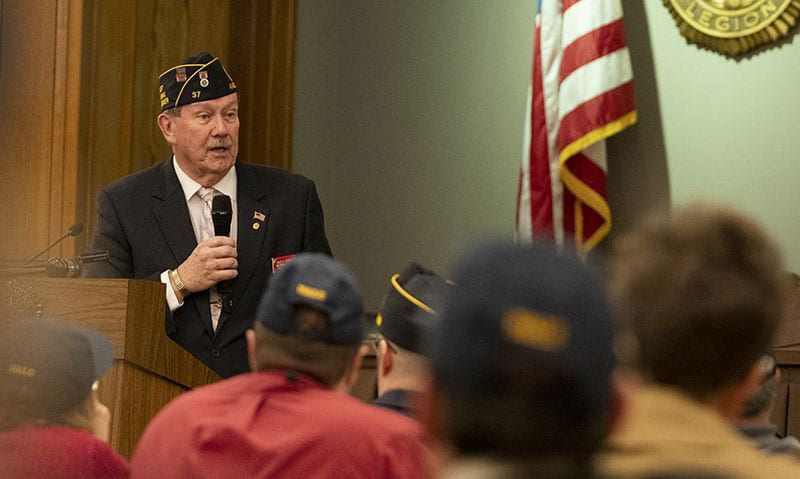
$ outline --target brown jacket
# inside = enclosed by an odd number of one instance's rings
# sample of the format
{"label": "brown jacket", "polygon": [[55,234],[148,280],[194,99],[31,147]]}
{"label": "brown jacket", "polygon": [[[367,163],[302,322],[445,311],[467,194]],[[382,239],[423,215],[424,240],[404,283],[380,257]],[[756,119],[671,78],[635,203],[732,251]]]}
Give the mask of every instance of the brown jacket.
{"label": "brown jacket", "polygon": [[677,390],[663,387],[650,386],[642,389],[633,399],[619,427],[608,440],[600,457],[598,472],[613,478],[644,477],[665,473],[680,472],[692,477],[711,477],[751,479],[763,479],[800,478],[800,462],[790,458],[768,455],[756,449],[713,409],[694,400]]}

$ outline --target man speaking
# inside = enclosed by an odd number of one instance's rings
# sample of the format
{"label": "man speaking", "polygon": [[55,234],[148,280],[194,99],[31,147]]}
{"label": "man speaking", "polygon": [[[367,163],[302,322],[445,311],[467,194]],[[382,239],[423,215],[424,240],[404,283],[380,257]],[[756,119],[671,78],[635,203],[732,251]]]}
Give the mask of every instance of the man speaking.
{"label": "man speaking", "polygon": [[321,205],[313,182],[301,176],[271,167],[244,163],[238,160],[239,115],[236,85],[219,60],[204,51],[163,72],[159,78],[161,112],[156,119],[163,135],[172,148],[173,156],[166,161],[117,181],[103,189],[97,196],[98,219],[91,249],[110,251],[110,262],[89,264],[87,276],[151,279],[165,283],[169,311],[166,316],[166,334],[225,378],[248,370],[244,332],[251,326],[256,308],[272,273],[301,251],[331,253],[325,232]]}

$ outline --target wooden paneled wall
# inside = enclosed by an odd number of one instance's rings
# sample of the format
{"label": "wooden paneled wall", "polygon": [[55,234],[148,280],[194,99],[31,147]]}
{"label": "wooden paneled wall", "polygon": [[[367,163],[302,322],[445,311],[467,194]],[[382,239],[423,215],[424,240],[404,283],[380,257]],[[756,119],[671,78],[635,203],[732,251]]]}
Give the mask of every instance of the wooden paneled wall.
{"label": "wooden paneled wall", "polygon": [[[0,266],[11,260],[20,260],[31,256],[62,235],[64,230],[75,221],[78,158],[77,139],[80,86],[81,2],[66,0],[45,0],[33,2],[22,0],[3,0],[0,4],[0,151]],[[55,254],[72,250],[73,244],[67,241],[62,250],[54,250]]]}
{"label": "wooden paneled wall", "polygon": [[170,152],[157,127],[159,74],[182,59],[204,50],[220,57],[239,87],[242,127],[240,135],[240,156],[247,161],[290,168],[292,95],[294,71],[295,0],[141,0],[134,2],[112,2],[101,0],[0,0],[0,111],[4,112],[0,132],[0,223],[9,230],[0,235],[0,266],[14,265],[61,236],[71,223],[83,222],[85,233],[49,254],[67,256],[87,250],[95,218],[95,193],[112,181],[166,159]]}

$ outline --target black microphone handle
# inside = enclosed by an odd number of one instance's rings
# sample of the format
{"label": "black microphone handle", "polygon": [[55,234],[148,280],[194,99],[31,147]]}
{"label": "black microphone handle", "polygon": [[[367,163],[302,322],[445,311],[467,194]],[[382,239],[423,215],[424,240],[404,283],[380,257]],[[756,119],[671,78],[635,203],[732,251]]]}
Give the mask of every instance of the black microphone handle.
{"label": "black microphone handle", "polygon": [[75,258],[77,261],[82,264],[100,262],[109,261],[110,255],[108,251],[101,251],[97,252],[91,252],[82,254]]}
{"label": "black microphone handle", "polygon": [[212,200],[211,213],[214,230],[216,236],[229,236],[231,227],[232,217],[232,205],[230,197],[226,195],[215,195]]}
{"label": "black microphone handle", "polygon": [[[215,235],[220,236],[229,236],[231,227],[232,217],[232,203],[229,196],[220,194],[213,197],[211,210],[212,220],[214,227]],[[231,284],[233,280],[225,280],[217,283],[217,290],[222,297],[224,302],[229,301],[229,297],[232,289]]]}

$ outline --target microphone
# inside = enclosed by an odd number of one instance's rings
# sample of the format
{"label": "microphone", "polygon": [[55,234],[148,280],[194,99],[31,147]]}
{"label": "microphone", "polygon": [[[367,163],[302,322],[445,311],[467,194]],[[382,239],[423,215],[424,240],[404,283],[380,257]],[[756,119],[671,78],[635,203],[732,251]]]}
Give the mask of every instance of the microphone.
{"label": "microphone", "polygon": [[218,195],[213,197],[211,210],[212,220],[216,236],[229,236],[232,218],[232,208],[230,196],[225,195]]}
{"label": "microphone", "polygon": [[60,238],[54,242],[49,246],[28,260],[21,266],[26,266],[46,252],[53,247],[65,239],[70,236],[75,236],[81,233],[83,229],[82,223],[75,223],[69,227],[65,235]]}
{"label": "microphone", "polygon": [[86,263],[100,262],[109,260],[109,254],[106,250],[101,252],[93,252],[80,255],[73,259],[59,258],[52,258],[48,259],[45,268],[46,274],[50,277],[79,277],[82,265]]}
{"label": "microphone", "polygon": [[48,277],[79,277],[81,266],[79,262],[74,259],[56,258],[51,258],[47,260],[45,268],[46,273]]}
{"label": "microphone", "polygon": [[[226,195],[215,195],[212,200],[211,214],[214,227],[215,236],[230,236],[230,232],[232,217],[232,211],[231,198]],[[217,290],[221,296],[223,309],[226,313],[232,311],[231,286],[231,280],[226,280],[217,283]]]}

